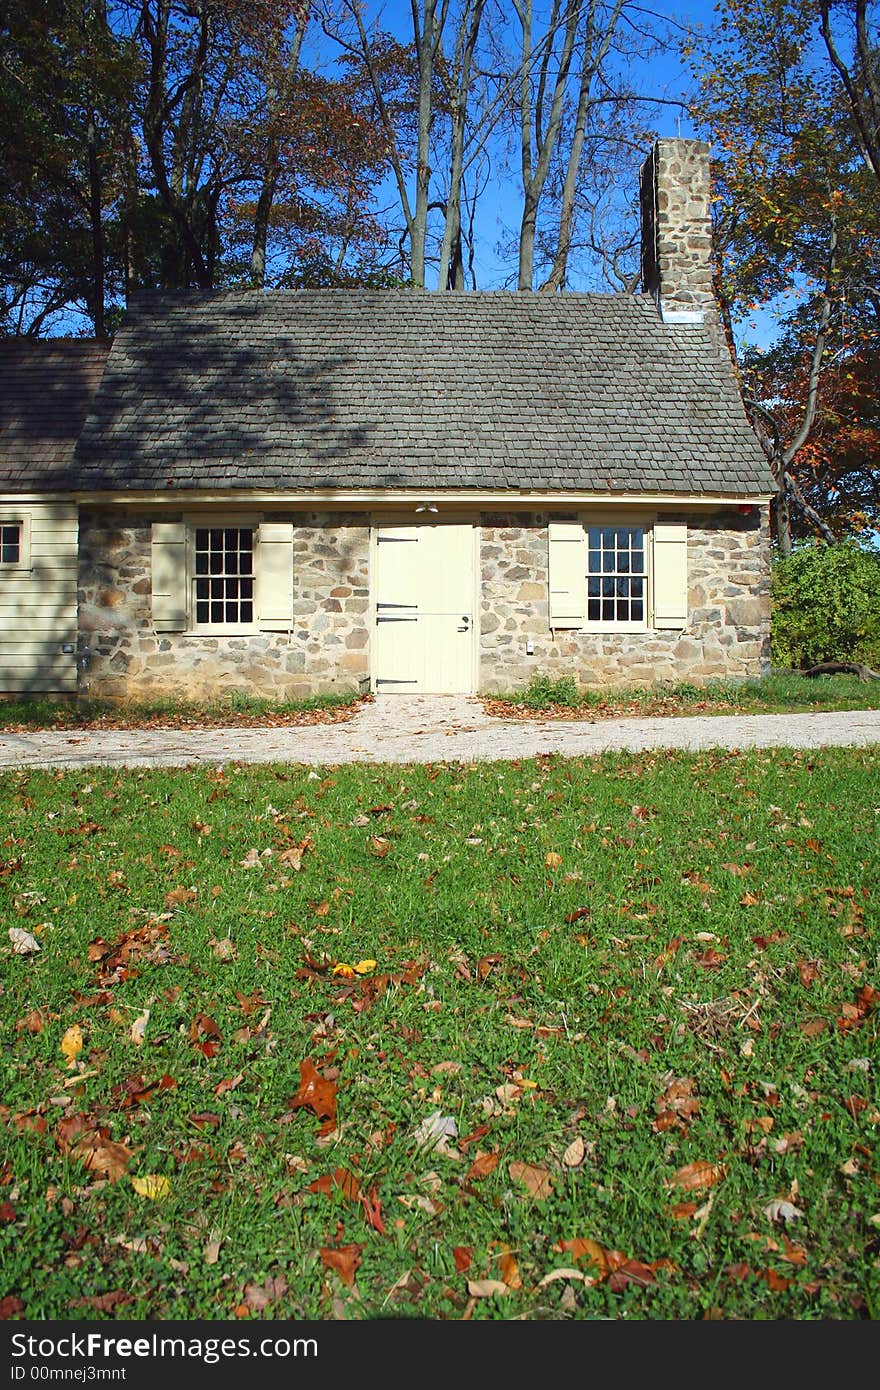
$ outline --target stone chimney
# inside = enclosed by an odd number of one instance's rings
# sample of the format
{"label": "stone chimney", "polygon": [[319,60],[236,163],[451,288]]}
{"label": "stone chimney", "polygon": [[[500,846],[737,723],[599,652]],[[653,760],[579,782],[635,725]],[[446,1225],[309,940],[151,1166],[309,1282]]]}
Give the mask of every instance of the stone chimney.
{"label": "stone chimney", "polygon": [[714,321],[715,314],[710,257],[711,246],[709,145],[703,141],[679,138],[658,139],[640,171],[640,190],[642,233],[641,269],[643,290],[653,296],[665,322]]}

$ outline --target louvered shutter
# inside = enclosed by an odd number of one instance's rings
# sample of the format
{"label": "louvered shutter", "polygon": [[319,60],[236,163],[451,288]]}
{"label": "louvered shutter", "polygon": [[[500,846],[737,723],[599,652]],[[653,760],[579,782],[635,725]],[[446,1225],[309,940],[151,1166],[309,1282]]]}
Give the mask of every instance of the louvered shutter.
{"label": "louvered shutter", "polygon": [[266,631],[287,631],[293,628],[293,523],[262,522],[259,529],[257,557],[257,589],[259,608],[259,628]]}
{"label": "louvered shutter", "polygon": [[586,538],[583,524],[579,521],[549,521],[549,623],[551,628],[581,628],[585,622],[586,582]]}
{"label": "louvered shutter", "polygon": [[154,627],[157,632],[184,631],[187,625],[186,560],[186,525],[182,522],[153,522],[151,536],[152,588],[152,610]]}
{"label": "louvered shutter", "polygon": [[683,629],[687,623],[687,526],[681,523],[656,522],[653,529],[653,570],[654,626],[659,629]]}

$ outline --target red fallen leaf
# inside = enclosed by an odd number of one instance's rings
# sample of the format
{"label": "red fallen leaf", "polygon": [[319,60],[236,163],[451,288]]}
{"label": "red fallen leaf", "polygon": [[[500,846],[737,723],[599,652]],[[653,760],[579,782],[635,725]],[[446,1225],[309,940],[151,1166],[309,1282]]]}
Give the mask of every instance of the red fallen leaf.
{"label": "red fallen leaf", "polygon": [[14,1295],[9,1295],[0,1299],[0,1320],[9,1320],[15,1317],[24,1311],[24,1305],[21,1299]]}
{"label": "red fallen leaf", "polygon": [[22,1018],[16,1021],[16,1030],[20,1032],[24,1031],[34,1034],[38,1034],[42,1032],[47,1021],[47,1014],[41,1009],[37,1008],[30,1011]]}
{"label": "red fallen leaf", "polygon": [[503,956],[496,954],[483,956],[477,963],[476,970],[477,976],[480,981],[484,980],[490,973],[494,966],[502,962]]}
{"label": "red fallen leaf", "polygon": [[460,1150],[466,1152],[468,1148],[486,1136],[489,1132],[489,1126],[485,1124],[481,1124],[473,1131],[467,1135],[458,1139],[457,1146]]}
{"label": "red fallen leaf", "polygon": [[611,1272],[608,1282],[608,1287],[614,1292],[621,1292],[631,1283],[644,1287],[657,1281],[652,1267],[636,1259],[628,1259]]}
{"label": "red fallen leaf", "polygon": [[800,1031],[807,1036],[814,1036],[823,1032],[827,1026],[827,1020],[821,1017],[817,1017],[800,1024]]}
{"label": "red fallen leaf", "polygon": [[331,1173],[326,1174],[308,1184],[305,1190],[311,1192],[329,1196],[335,1191],[339,1191],[348,1200],[356,1201],[360,1199],[361,1192],[360,1185],[356,1177],[346,1168],[338,1167]]}
{"label": "red fallen leaf", "polygon": [[30,1131],[41,1134],[46,1132],[48,1125],[45,1116],[37,1111],[32,1110],[12,1117],[19,1133]]}
{"label": "red fallen leaf", "polygon": [[319,1119],[336,1120],[336,1096],[337,1088],[335,1082],[321,1076],[310,1059],[307,1058],[300,1063],[301,1080],[299,1090],[289,1103],[291,1110],[303,1107],[309,1108]]}
{"label": "red fallen leaf", "polygon": [[867,1108],[868,1102],[862,1097],[858,1095],[852,1095],[845,1100],[844,1104],[846,1109],[853,1118],[857,1118],[858,1114]]}
{"label": "red fallen leaf", "polygon": [[500,1155],[496,1150],[491,1152],[479,1152],[467,1173],[467,1181],[473,1181],[480,1180],[492,1173],[498,1164]]}
{"label": "red fallen leaf", "polygon": [[360,1200],[367,1223],[380,1234],[384,1235],[386,1231],[381,1211],[381,1202],[374,1188],[370,1193],[362,1195]]}
{"label": "red fallen leaf", "polygon": [[815,853],[820,853],[822,848],[821,844],[815,838],[811,838],[805,841],[805,848],[809,849]]}
{"label": "red fallen leaf", "polygon": [[9,1202],[4,1200],[3,1202],[0,1202],[0,1223],[5,1224],[13,1222],[16,1218],[15,1210]]}
{"label": "red fallen leaf", "polygon": [[387,855],[391,847],[391,842],[383,836],[372,836],[370,842],[370,847],[371,851],[376,857],[383,858]]}
{"label": "red fallen leaf", "polygon": [[575,909],[564,918],[566,924],[573,924],[578,921],[591,916],[593,910],[587,906],[582,906]]}
{"label": "red fallen leaf", "polygon": [[189,1115],[189,1122],[200,1129],[219,1126],[221,1122],[221,1115],[211,1112],[197,1112]]}
{"label": "red fallen leaf", "polygon": [[244,1079],[244,1073],[238,1073],[234,1077],[223,1080],[214,1087],[214,1094],[219,1097],[229,1091],[236,1089]]}
{"label": "red fallen leaf", "polygon": [[784,1292],[789,1288],[793,1280],[780,1274],[771,1268],[757,1272],[757,1277],[765,1280],[770,1290],[774,1292]]}
{"label": "red fallen leaf", "polygon": [[190,1026],[189,1033],[190,1041],[196,1042],[204,1038],[222,1041],[222,1034],[214,1020],[205,1014],[199,1014],[193,1020]]}
{"label": "red fallen leaf", "polygon": [[353,1287],[356,1272],[361,1262],[363,1245],[353,1244],[337,1247],[319,1247],[319,1256],[324,1266],[335,1271],[345,1287]]}
{"label": "red fallen leaf", "polygon": [[99,1295],[85,1296],[72,1300],[72,1307],[89,1307],[98,1312],[110,1313],[116,1308],[134,1301],[134,1295],[128,1291],[120,1290],[115,1290]]}
{"label": "red fallen leaf", "polygon": [[689,1219],[697,1210],[697,1203],[692,1201],[675,1203],[670,1209],[670,1214],[674,1219],[679,1220]]}
{"label": "red fallen leaf", "polygon": [[255,991],[250,995],[246,995],[236,990],[235,996],[243,1013],[248,1016],[255,1012],[257,1009],[265,1005],[266,1001],[259,990]]}
{"label": "red fallen leaf", "polygon": [[806,988],[811,988],[813,981],[820,977],[821,971],[819,962],[815,960],[805,961],[803,960],[798,962],[798,968],[801,984]]}
{"label": "red fallen leaf", "polygon": [[472,1258],[472,1248],[468,1247],[458,1246],[453,1248],[453,1256],[456,1272],[460,1274],[468,1270],[471,1264]]}
{"label": "red fallen leaf", "polygon": [[775,930],[768,935],[757,935],[752,937],[752,942],[758,949],[762,950],[766,949],[768,945],[779,943],[787,939],[787,933],[779,930]]}
{"label": "red fallen leaf", "polygon": [[750,1266],[744,1262],[739,1262],[726,1266],[725,1272],[730,1280],[740,1282],[745,1279],[753,1276],[754,1272]]}
{"label": "red fallen leaf", "polygon": [[695,966],[702,968],[717,968],[721,966],[726,959],[725,953],[716,951],[714,948],[710,947],[701,955],[695,955],[693,959]]}
{"label": "red fallen leaf", "polygon": [[62,1154],[67,1154],[76,1140],[95,1126],[88,1117],[78,1112],[76,1112],[59,1120],[55,1130],[55,1137],[57,1146]]}

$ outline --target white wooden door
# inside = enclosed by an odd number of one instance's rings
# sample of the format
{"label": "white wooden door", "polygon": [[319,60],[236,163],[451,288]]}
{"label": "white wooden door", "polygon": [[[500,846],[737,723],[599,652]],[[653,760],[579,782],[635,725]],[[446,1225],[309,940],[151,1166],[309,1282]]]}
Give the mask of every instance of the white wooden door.
{"label": "white wooden door", "polygon": [[374,684],[378,693],[471,693],[474,688],[474,554],[476,549],[472,524],[449,522],[406,524],[394,522],[376,527],[376,639],[374,649]]}

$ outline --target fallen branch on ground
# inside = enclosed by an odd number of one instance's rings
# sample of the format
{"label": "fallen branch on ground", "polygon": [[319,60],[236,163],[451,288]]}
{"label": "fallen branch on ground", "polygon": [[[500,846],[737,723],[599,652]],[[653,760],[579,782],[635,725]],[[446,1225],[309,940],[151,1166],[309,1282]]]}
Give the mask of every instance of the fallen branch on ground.
{"label": "fallen branch on ground", "polygon": [[871,679],[880,680],[880,673],[861,663],[833,662],[824,662],[802,671],[801,674],[807,677],[812,677],[845,673],[857,675],[860,682],[864,683]]}

